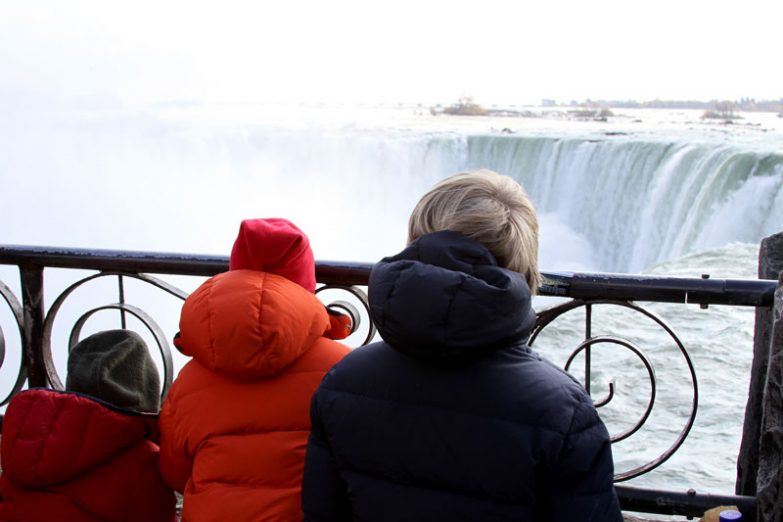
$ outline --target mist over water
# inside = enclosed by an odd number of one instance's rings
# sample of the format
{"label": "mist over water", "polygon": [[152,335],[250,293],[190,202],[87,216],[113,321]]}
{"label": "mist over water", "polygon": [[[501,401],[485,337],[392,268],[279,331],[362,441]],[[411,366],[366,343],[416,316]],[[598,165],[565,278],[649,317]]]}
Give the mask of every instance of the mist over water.
{"label": "mist over water", "polygon": [[[314,109],[283,107],[185,107],[174,108],[12,111],[0,127],[1,243],[228,255],[242,218],[281,216],[293,220],[310,236],[316,258],[371,262],[399,251],[405,245],[407,218],[419,197],[437,181],[459,171],[486,167],[517,178],[538,208],[541,227],[540,267],[549,271],[612,271],[695,277],[708,272],[715,278],[754,277],[759,240],[783,229],[783,131],[771,128],[718,129],[660,122],[631,126],[630,119],[613,127],[559,121],[548,125],[521,120],[433,118],[404,108]],[[672,322],[695,361],[700,378],[702,403],[693,433],[676,457],[641,482],[665,488],[680,484],[722,493],[732,491],[752,347],[752,310],[717,306],[705,311],[679,305],[658,305],[651,307]],[[605,368],[596,375],[595,395],[601,397],[606,380],[618,379],[618,400],[601,412],[611,429],[621,430],[642,404],[631,392],[644,388],[644,375],[633,373],[633,361],[609,352]],[[660,450],[656,442],[669,440],[681,427],[664,415],[631,446],[616,445],[618,467],[627,469]],[[648,326],[611,309],[602,318],[605,332],[620,331],[652,351],[664,353],[671,346]],[[562,365],[580,332],[580,319],[567,319],[535,346]],[[660,399],[674,401],[665,411],[680,412],[689,405],[678,384],[683,376],[676,367],[677,353],[668,353],[656,369],[670,385],[662,388]],[[139,291],[169,335],[177,331],[177,302],[160,311],[154,293]],[[12,353],[16,341],[4,305],[0,302],[0,318],[10,358],[0,375],[4,384],[19,364]],[[64,368],[64,344],[71,324],[64,317],[53,344],[58,369]],[[62,271],[47,271],[47,307],[70,276]],[[17,289],[17,269],[0,266],[0,280]],[[199,280],[176,281],[189,292]]]}

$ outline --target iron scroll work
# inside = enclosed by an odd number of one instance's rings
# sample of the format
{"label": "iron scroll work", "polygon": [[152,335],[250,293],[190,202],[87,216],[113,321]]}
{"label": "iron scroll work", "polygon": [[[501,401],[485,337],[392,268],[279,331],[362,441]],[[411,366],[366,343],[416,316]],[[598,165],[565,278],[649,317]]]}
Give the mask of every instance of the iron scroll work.
{"label": "iron scroll work", "polygon": [[[90,308],[77,318],[68,336],[68,347],[69,353],[80,340],[82,329],[91,317],[100,311],[115,310],[120,313],[120,325],[123,329],[127,327],[126,315],[131,315],[143,325],[153,337],[162,361],[162,382],[161,399],[165,398],[174,377],[174,365],[172,353],[168,338],[161,327],[152,317],[140,307],[126,302],[125,295],[125,278],[132,278],[154,287],[184,302],[189,294],[160,279],[149,275],[117,272],[100,272],[79,280],[68,287],[59,295],[51,306],[45,318],[42,343],[43,355],[48,382],[53,389],[64,390],[63,382],[54,366],[51,346],[53,328],[57,315],[65,301],[80,287],[99,278],[117,278],[118,301],[97,306]],[[324,306],[349,316],[351,320],[351,334],[355,333],[362,324],[361,315],[369,316],[369,306],[366,293],[357,287],[340,285],[324,285],[316,290],[316,294],[329,290],[335,290],[347,293],[362,305],[363,312],[352,301],[338,300]],[[362,345],[368,344],[375,335],[376,329],[370,320],[366,321],[370,326]],[[0,349],[3,346],[0,337]]]}
{"label": "iron scroll work", "polygon": [[[174,362],[169,341],[175,332],[166,332],[154,318],[140,306],[128,302],[125,289],[128,280],[136,281],[165,293],[183,303],[189,294],[166,281],[143,272],[208,277],[228,269],[228,258],[138,252],[30,247],[0,247],[0,264],[17,264],[21,274],[23,304],[9,287],[0,280],[0,306],[0,314],[10,313],[12,324],[18,329],[22,355],[14,384],[0,403],[2,407],[27,384],[61,390],[65,387],[55,364],[52,346],[55,325],[66,302],[73,299],[76,291],[99,280],[116,278],[117,300],[89,307],[78,316],[67,334],[68,354],[82,337],[82,329],[100,312],[117,311],[120,328],[128,328],[128,317],[133,317],[152,338],[161,359],[161,398],[165,397],[174,377]],[[364,337],[357,345],[367,344],[376,336],[376,329],[370,318],[367,294],[358,286],[369,276],[369,267],[345,268],[339,263],[319,263],[319,277],[329,279],[315,291],[327,308],[349,316],[351,321],[349,339],[360,332]],[[43,272],[44,268],[94,269],[98,271],[72,283],[56,297],[48,310],[43,310]],[[0,369],[5,362],[6,335],[0,322]],[[344,294],[345,298],[328,301],[323,297],[330,293]],[[38,365],[38,371],[31,372]]]}
{"label": "iron scroll work", "polygon": [[[78,342],[85,326],[99,312],[118,312],[121,328],[128,326],[126,318],[134,317],[155,341],[162,363],[164,397],[173,379],[174,365],[169,341],[175,332],[167,332],[141,307],[128,302],[125,290],[126,282],[131,279],[183,302],[189,294],[163,280],[147,274],[166,274],[208,277],[228,269],[228,258],[174,254],[0,246],[0,264],[17,265],[22,273],[22,301],[18,299],[7,285],[0,281],[0,314],[10,316],[10,321],[19,331],[23,355],[16,380],[3,405],[27,383],[32,386],[63,387],[53,361],[52,338],[55,322],[65,302],[72,298],[77,289],[99,279],[117,279],[117,300],[91,307],[77,317],[67,337],[68,350]],[[687,367],[692,395],[689,415],[674,442],[661,455],[647,463],[614,476],[617,482],[637,477],[659,466],[675,453],[687,437],[694,423],[698,406],[698,387],[695,368],[682,342],[672,329],[657,315],[637,305],[635,301],[647,301],[750,306],[770,306],[776,285],[774,281],[750,280],[710,280],[624,276],[600,274],[545,273],[540,295],[565,297],[570,300],[540,313],[530,343],[534,344],[543,330],[559,317],[582,309],[586,315],[583,339],[573,350],[565,365],[567,371],[579,355],[585,359],[585,388],[591,393],[592,352],[605,345],[612,345],[628,351],[640,361],[650,383],[650,393],[639,419],[628,429],[613,436],[613,443],[628,439],[646,423],[657,400],[657,382],[654,365],[642,349],[631,341],[614,335],[592,335],[592,310],[595,305],[617,306],[643,316],[657,324],[676,345]],[[316,292],[326,306],[348,314],[352,320],[352,334],[362,338],[356,345],[366,345],[376,337],[376,331],[370,317],[367,294],[362,288],[367,283],[372,265],[358,263],[318,262],[317,277],[321,285]],[[43,267],[96,270],[70,285],[57,296],[47,311],[43,309]],[[605,396],[595,400],[597,407],[605,407],[616,397],[614,383],[610,382]],[[6,344],[4,332],[0,326],[0,367],[5,361]],[[31,289],[26,285],[40,277],[40,284]],[[329,300],[325,296],[340,293],[344,298]]]}
{"label": "iron scroll work", "polygon": [[88,319],[98,312],[109,310],[118,310],[121,328],[127,328],[127,314],[135,317],[152,335],[162,359],[162,369],[163,373],[161,396],[164,399],[173,380],[174,367],[172,353],[165,333],[158,323],[146,312],[141,308],[125,302],[125,278],[133,278],[148,284],[184,301],[187,297],[186,293],[170,284],[149,275],[117,272],[100,272],[73,283],[60,294],[49,309],[44,322],[42,345],[44,363],[48,382],[53,388],[62,390],[64,386],[53,363],[51,344],[53,327],[56,317],[64,302],[72,295],[75,290],[89,282],[106,277],[116,277],[118,284],[118,301],[93,307],[84,312],[77,319],[68,336],[68,349],[69,353],[81,338],[81,332]]}
{"label": "iron scroll work", "polygon": [[[592,395],[592,350],[601,345],[608,344],[619,346],[633,353],[643,364],[650,386],[649,397],[640,418],[629,428],[610,437],[613,444],[629,438],[643,427],[649,418],[655,405],[658,386],[653,362],[638,345],[627,339],[611,335],[592,335],[592,315],[593,307],[600,304],[621,307],[643,315],[656,323],[671,339],[679,351],[686,366],[690,380],[691,397],[690,410],[681,430],[671,445],[657,457],[644,464],[615,475],[614,482],[622,482],[642,475],[661,465],[675,453],[686,439],[695,421],[698,407],[698,384],[694,365],[683,343],[673,330],[656,314],[629,301],[600,300],[590,301],[575,299],[541,312],[537,316],[537,322],[529,342],[532,347],[540,333],[557,318],[575,310],[585,309],[584,339],[571,353],[566,362],[564,369],[573,373],[571,366],[579,354],[584,354],[584,379],[583,384],[588,394]],[[603,399],[594,399],[596,408],[602,408],[611,402],[615,395],[615,382],[611,381],[607,384],[608,392]]]}
{"label": "iron scroll work", "polygon": [[[24,337],[23,320],[23,309],[21,304],[9,287],[0,280],[0,293],[10,312],[20,338]],[[15,382],[10,390],[0,403],[1,406],[7,404],[11,397],[22,389],[27,379],[27,368],[22,360],[20,366]],[[6,349],[5,334],[0,324],[0,368],[6,363]]]}

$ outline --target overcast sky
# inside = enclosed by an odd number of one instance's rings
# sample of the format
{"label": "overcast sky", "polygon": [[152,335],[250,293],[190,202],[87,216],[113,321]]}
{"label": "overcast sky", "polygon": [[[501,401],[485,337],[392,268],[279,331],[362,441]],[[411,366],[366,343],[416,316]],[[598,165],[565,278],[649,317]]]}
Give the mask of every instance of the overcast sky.
{"label": "overcast sky", "polygon": [[662,0],[643,2],[624,0],[450,1],[406,0],[266,1],[92,1],[0,0],[0,94],[6,99],[25,96],[96,103],[117,99],[127,102],[186,99],[213,100],[449,103],[466,94],[485,104],[536,103],[545,97],[563,101],[591,99],[736,99],[740,97],[783,98],[783,68],[780,64],[783,0],[747,0],[732,2],[709,0]]}

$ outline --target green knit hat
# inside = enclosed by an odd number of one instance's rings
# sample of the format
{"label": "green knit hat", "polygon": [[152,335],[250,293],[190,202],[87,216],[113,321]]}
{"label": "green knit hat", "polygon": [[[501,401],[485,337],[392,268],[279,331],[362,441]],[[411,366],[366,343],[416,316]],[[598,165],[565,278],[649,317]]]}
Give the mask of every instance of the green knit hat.
{"label": "green knit hat", "polygon": [[74,346],[69,355],[66,390],[90,395],[116,406],[142,412],[158,412],[160,405],[160,376],[143,339],[133,331],[120,329],[99,332],[84,339]]}

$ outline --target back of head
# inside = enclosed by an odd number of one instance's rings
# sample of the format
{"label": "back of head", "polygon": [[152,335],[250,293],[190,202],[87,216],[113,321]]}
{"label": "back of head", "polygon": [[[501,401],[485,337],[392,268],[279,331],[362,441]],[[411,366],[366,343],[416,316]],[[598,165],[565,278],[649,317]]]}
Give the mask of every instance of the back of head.
{"label": "back of head", "polygon": [[483,244],[495,257],[499,265],[524,275],[532,293],[536,292],[541,283],[537,264],[538,254],[538,224],[535,209],[521,186],[513,179],[489,170],[478,170],[454,175],[440,182],[420,199],[409,220],[408,242],[430,233],[445,230],[458,232]]}
{"label": "back of head", "polygon": [[90,395],[118,407],[144,412],[158,412],[160,405],[160,376],[143,339],[137,333],[127,330],[105,330],[87,337],[74,346],[69,355],[66,383],[66,390]]}
{"label": "back of head", "polygon": [[229,262],[229,270],[247,269],[274,273],[298,284],[313,293],[316,285],[314,256],[307,236],[294,224],[284,218],[243,219],[237,238],[233,246]]}

